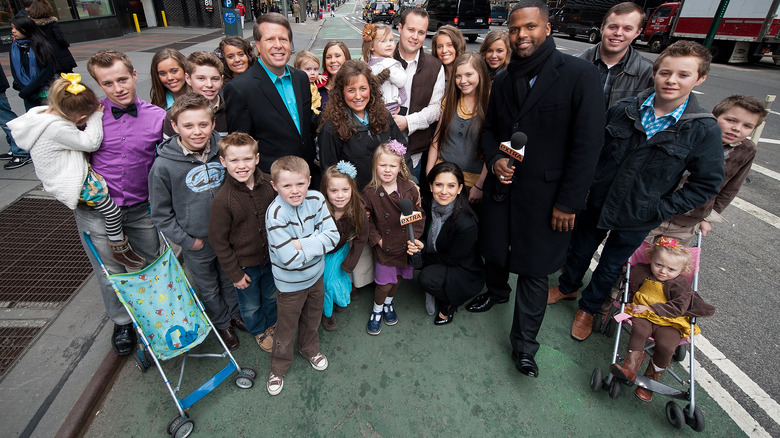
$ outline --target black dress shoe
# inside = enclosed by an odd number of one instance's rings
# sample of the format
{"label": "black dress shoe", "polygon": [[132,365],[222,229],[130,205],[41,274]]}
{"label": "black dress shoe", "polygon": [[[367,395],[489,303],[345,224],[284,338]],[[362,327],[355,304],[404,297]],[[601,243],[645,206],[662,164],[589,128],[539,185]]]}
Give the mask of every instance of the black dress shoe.
{"label": "black dress shoe", "polygon": [[500,299],[493,296],[487,293],[485,293],[476,297],[466,308],[467,311],[477,313],[481,312],[485,312],[491,309],[495,304],[499,304],[506,303],[509,299]]}
{"label": "black dress shoe", "polygon": [[239,347],[239,341],[232,327],[228,326],[227,328],[223,329],[217,329],[217,332],[224,342],[229,350],[232,351]]}
{"label": "black dress shoe", "polygon": [[[455,307],[451,307],[446,314],[445,312],[437,312],[434,322],[435,325],[442,325],[449,324],[453,320],[456,309]],[[447,315],[444,319],[438,315],[444,313]]]}
{"label": "black dress shoe", "polygon": [[117,355],[123,356],[131,354],[136,343],[136,335],[132,323],[131,324],[119,325],[115,324],[112,339],[112,346]]}
{"label": "black dress shoe", "polygon": [[516,363],[516,367],[519,372],[530,377],[534,377],[535,378],[539,376],[539,370],[533,355],[525,353],[521,353]]}
{"label": "black dress shoe", "polygon": [[241,331],[249,333],[248,332],[248,330],[241,316],[239,315],[232,319],[231,322],[232,325]]}

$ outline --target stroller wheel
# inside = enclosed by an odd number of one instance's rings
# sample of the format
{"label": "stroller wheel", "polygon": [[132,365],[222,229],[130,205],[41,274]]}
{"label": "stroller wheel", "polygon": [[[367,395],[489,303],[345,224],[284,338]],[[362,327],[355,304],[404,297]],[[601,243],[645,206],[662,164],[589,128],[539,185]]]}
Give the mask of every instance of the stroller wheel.
{"label": "stroller wheel", "polygon": [[610,384],[609,389],[609,394],[610,398],[614,399],[618,398],[621,392],[621,384],[617,379],[613,378]]}
{"label": "stroller wheel", "polygon": [[701,411],[697,405],[693,411],[693,415],[691,415],[690,408],[690,403],[683,410],[685,417],[686,423],[695,431],[699,432],[703,431],[705,427],[705,423],[703,415]]}
{"label": "stroller wheel", "polygon": [[610,317],[607,323],[606,324],[605,332],[608,337],[614,337],[616,333],[617,325],[617,321]]}
{"label": "stroller wheel", "polygon": [[251,377],[254,380],[257,376],[257,372],[255,368],[251,367],[242,367],[240,373],[241,374]]}
{"label": "stroller wheel", "polygon": [[667,418],[670,424],[676,429],[681,429],[685,422],[685,417],[681,408],[673,401],[669,401],[666,405],[665,410]]}
{"label": "stroller wheel", "polygon": [[235,382],[238,387],[242,389],[249,389],[253,386],[254,382],[254,378],[247,374],[240,374],[235,378]]}
{"label": "stroller wheel", "polygon": [[687,348],[687,344],[683,344],[685,345],[678,345],[675,350],[672,357],[674,361],[681,362],[685,360],[688,349]]}
{"label": "stroller wheel", "polygon": [[602,372],[600,368],[595,368],[592,373],[590,383],[591,389],[594,391],[598,391],[602,386]]}
{"label": "stroller wheel", "polygon": [[593,332],[603,333],[604,323],[604,317],[601,313],[597,313],[593,315],[593,316],[592,324]]}
{"label": "stroller wheel", "polygon": [[172,435],[178,426],[184,421],[189,419],[189,418],[185,413],[185,417],[182,417],[178,414],[170,421],[166,430],[168,433]]}
{"label": "stroller wheel", "polygon": [[190,419],[186,419],[179,424],[174,430],[172,435],[176,438],[185,438],[190,436],[194,429],[194,421]]}

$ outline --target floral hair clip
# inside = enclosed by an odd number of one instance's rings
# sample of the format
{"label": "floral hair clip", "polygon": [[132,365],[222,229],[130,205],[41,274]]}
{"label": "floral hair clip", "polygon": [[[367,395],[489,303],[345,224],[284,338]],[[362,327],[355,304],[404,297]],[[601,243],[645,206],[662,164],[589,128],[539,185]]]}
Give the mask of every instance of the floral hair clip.
{"label": "floral hair clip", "polygon": [[72,94],[76,95],[84,91],[86,87],[80,84],[81,79],[81,75],[77,73],[61,73],[61,77],[66,80],[70,82],[70,85],[65,89]]}
{"label": "floral hair clip", "polygon": [[364,27],[362,33],[362,39],[367,42],[372,41],[376,35],[377,31],[377,29],[376,25],[371,23],[367,23]]}
{"label": "floral hair clip", "polygon": [[350,162],[342,160],[336,164],[337,170],[342,174],[346,175],[352,179],[355,179],[357,175],[357,171],[355,166]]}
{"label": "floral hair clip", "polygon": [[394,153],[400,156],[404,156],[405,155],[407,150],[406,146],[405,146],[396,140],[394,139],[390,140],[387,144],[388,149]]}
{"label": "floral hair clip", "polygon": [[669,237],[660,237],[656,243],[656,246],[667,247],[671,249],[676,249],[680,248],[680,246],[678,242],[673,238]]}

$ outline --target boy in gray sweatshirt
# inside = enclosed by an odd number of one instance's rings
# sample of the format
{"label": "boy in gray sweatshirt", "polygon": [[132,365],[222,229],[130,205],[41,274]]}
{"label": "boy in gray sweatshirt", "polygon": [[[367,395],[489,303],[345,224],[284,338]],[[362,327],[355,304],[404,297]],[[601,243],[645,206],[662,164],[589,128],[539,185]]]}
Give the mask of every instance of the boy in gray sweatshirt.
{"label": "boy in gray sweatshirt", "polygon": [[162,143],[157,150],[158,157],[152,166],[149,176],[149,195],[152,222],[172,242],[182,247],[182,255],[194,287],[203,303],[208,315],[229,350],[238,349],[238,339],[230,324],[243,328],[235,293],[231,282],[220,266],[216,255],[208,241],[208,228],[210,216],[210,204],[224,182],[225,170],[218,158],[219,135],[214,130],[214,113],[205,97],[193,93],[189,93],[176,100],[170,110],[172,125],[177,134]]}

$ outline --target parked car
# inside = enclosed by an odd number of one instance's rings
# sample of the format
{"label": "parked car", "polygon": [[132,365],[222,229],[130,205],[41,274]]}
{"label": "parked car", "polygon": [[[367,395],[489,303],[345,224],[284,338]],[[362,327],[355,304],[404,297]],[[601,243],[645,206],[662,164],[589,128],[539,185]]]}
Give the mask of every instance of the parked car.
{"label": "parked car", "polygon": [[387,22],[388,24],[392,23],[393,18],[395,14],[394,3],[387,1],[375,1],[370,3],[370,6],[367,14],[366,21],[370,23],[374,23],[380,21]]}
{"label": "parked car", "polygon": [[423,5],[429,15],[429,21],[428,34],[434,34],[440,26],[447,24],[452,25],[459,29],[468,40],[470,42],[475,42],[479,34],[485,34],[489,29],[491,14],[491,10],[489,0],[427,0]]}
{"label": "parked car", "polygon": [[503,5],[491,5],[491,24],[496,25],[503,25],[507,22],[508,16],[508,8]]}
{"label": "parked car", "polygon": [[594,44],[599,42],[601,39],[600,29],[605,13],[613,6],[623,0],[569,0],[564,6],[552,13],[550,19],[553,31],[566,34],[573,39],[577,36],[587,36],[589,42]]}

